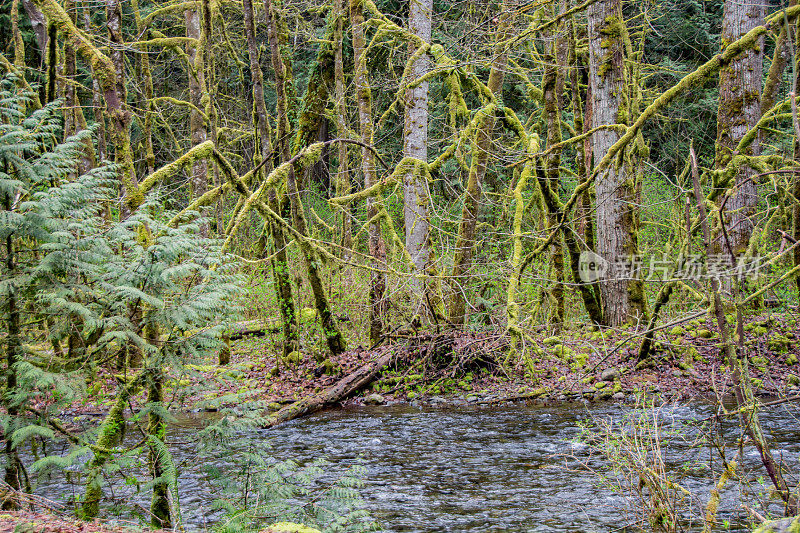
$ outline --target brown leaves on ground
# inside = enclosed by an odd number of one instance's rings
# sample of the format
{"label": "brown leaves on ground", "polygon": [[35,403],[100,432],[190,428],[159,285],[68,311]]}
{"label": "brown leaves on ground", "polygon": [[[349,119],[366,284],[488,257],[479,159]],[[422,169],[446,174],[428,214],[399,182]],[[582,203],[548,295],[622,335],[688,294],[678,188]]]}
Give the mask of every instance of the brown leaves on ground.
{"label": "brown leaves on ground", "polygon": [[85,522],[74,518],[50,513],[23,510],[19,511],[0,511],[0,533],[135,533],[144,530],[131,524],[132,525],[122,525],[99,521]]}

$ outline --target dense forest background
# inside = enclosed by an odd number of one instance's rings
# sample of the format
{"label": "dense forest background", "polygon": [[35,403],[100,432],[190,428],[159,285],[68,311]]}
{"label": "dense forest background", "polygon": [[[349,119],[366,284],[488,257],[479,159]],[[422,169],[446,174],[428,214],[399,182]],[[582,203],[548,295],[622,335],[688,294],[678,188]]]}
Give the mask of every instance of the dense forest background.
{"label": "dense forest background", "polygon": [[[601,399],[640,391],[646,379],[688,379],[680,394],[734,398],[745,441],[754,446],[787,516],[799,514],[792,475],[773,455],[757,416],[758,393],[786,394],[800,383],[794,372],[800,292],[800,126],[796,100],[800,6],[794,1],[604,0],[465,1],[435,0],[242,0],[0,0],[0,239],[6,488],[16,495],[33,492],[35,474],[80,469],[81,495],[72,503],[83,518],[100,514],[105,486],[120,462],[137,455],[146,467],[152,499],[148,520],[157,528],[180,524],[177,472],[166,437],[171,410],[208,406],[233,412],[205,432],[208,442],[229,439],[244,425],[266,428],[372,389],[404,399],[476,387],[475,383],[515,383],[515,399],[572,394]],[[345,516],[364,526],[366,516],[346,503],[358,497],[349,476],[313,519],[321,525]],[[105,406],[101,424],[71,428],[62,417],[87,404]],[[249,378],[234,390],[206,382],[231,364]],[[137,423],[143,439],[127,449],[123,445],[126,423]],[[46,443],[66,439],[72,447],[67,456],[50,454]],[[728,464],[716,475],[723,487],[733,472]],[[706,376],[721,376],[721,394]],[[706,526],[715,519],[709,502]]]}

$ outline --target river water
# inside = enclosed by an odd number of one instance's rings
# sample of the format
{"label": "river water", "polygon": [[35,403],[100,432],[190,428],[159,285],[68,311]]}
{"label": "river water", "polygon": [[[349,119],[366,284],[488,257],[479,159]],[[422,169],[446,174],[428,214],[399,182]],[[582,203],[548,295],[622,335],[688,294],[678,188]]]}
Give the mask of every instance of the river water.
{"label": "river water", "polygon": [[[436,408],[401,405],[330,410],[273,428],[242,433],[236,445],[269,441],[273,457],[305,464],[321,457],[327,457],[326,476],[338,477],[358,462],[366,469],[361,493],[371,514],[387,532],[586,532],[633,531],[638,516],[629,494],[615,491],[613,480],[622,479],[604,458],[594,452],[593,441],[580,438],[582,427],[594,420],[623,420],[632,408],[624,405],[575,403],[556,406],[513,406],[489,409],[475,406]],[[720,450],[740,464],[741,481],[734,481],[723,491],[719,516],[721,529],[744,531],[747,515],[741,505],[758,506],[761,470],[756,452],[750,446],[736,447],[740,433],[736,418],[713,429],[727,445],[723,448],[695,444],[703,423],[714,412],[709,405],[663,405],[655,419],[664,435],[661,452],[671,477],[696,495],[696,499],[685,497],[681,503],[689,502],[698,517],[720,472]],[[213,414],[180,415],[168,434],[171,450],[181,469],[179,492],[183,518],[188,530],[207,529],[222,515],[210,506],[216,495],[204,472],[193,435]],[[762,414],[764,426],[774,443],[774,454],[796,473],[800,451],[800,426],[789,407],[777,406]],[[43,480],[36,492],[56,500],[73,492],[61,480]],[[130,487],[112,486],[115,495],[139,500],[146,507],[146,495],[129,495]],[[700,530],[685,511],[686,531]],[[757,512],[778,511],[777,503]],[[224,473],[229,464],[216,465]]]}

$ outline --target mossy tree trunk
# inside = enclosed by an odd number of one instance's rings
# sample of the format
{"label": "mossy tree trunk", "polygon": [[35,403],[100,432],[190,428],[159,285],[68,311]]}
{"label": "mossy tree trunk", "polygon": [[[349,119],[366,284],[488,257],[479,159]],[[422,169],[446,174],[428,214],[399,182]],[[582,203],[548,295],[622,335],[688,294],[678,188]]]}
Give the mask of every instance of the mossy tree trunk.
{"label": "mossy tree trunk", "polygon": [[93,456],[88,465],[87,482],[83,500],[77,514],[82,518],[89,519],[97,517],[99,510],[99,505],[103,495],[102,489],[103,467],[112,456],[111,450],[122,432],[126,423],[124,412],[130,399],[140,386],[140,381],[144,374],[138,374],[130,379],[119,391],[116,396],[115,402],[101,424],[93,451]]}
{"label": "mossy tree trunk", "polygon": [[[334,80],[335,114],[337,137],[344,138],[348,137],[348,116],[345,89],[344,58],[344,29],[347,18],[347,9],[345,5],[345,0],[336,0],[334,8],[336,18],[334,40]],[[340,197],[350,194],[351,183],[347,143],[339,143],[337,147],[338,153],[338,167],[335,183],[336,195]],[[344,260],[349,261],[352,255],[353,242],[352,231],[352,222],[349,206],[343,206],[341,212],[341,234],[340,243],[342,250],[341,255]]]}
{"label": "mossy tree trunk", "polygon": [[[545,68],[542,84],[542,91],[544,103],[542,110],[542,123],[546,125],[548,148],[562,142],[561,125],[561,115],[564,110],[564,90],[568,57],[568,42],[563,23],[560,23],[554,35],[547,35],[553,41],[547,44],[547,52],[544,56]],[[559,333],[564,323],[565,313],[564,284],[565,279],[564,266],[564,253],[561,235],[557,235],[551,247],[551,277],[553,285],[550,291],[551,308],[548,321],[555,334]],[[561,149],[553,149],[544,159],[546,186],[554,190],[550,193],[556,196],[561,179],[560,169],[561,161]],[[559,223],[558,213],[549,210],[547,221],[549,230],[553,230]],[[566,11],[565,1],[561,0],[560,12]]]}
{"label": "mossy tree trunk", "polygon": [[[411,283],[414,313],[421,316],[428,315],[425,295],[426,289],[425,275],[429,258],[429,212],[430,196],[426,176],[413,168],[404,177],[404,208],[405,244],[413,264]],[[404,156],[414,158],[427,163],[428,115],[428,82],[424,81],[405,91]],[[409,32],[426,42],[430,43],[433,5],[433,0],[409,0]],[[426,74],[430,67],[430,59],[426,53],[412,63],[408,82],[412,83]],[[409,54],[413,55],[417,48],[415,43],[409,41]]]}
{"label": "mossy tree trunk", "polygon": [[[161,353],[159,351],[150,354],[147,358],[146,370],[147,386],[147,402],[149,409],[147,427],[147,434],[150,439],[148,458],[151,474],[155,482],[153,486],[150,511],[151,515],[151,526],[155,529],[170,529],[173,523],[169,499],[170,481],[176,483],[178,481],[165,479],[166,470],[164,466],[164,457],[155,441],[166,447],[166,421],[163,414],[165,408],[163,404],[163,387],[165,378],[161,360]],[[159,342],[159,329],[153,325],[148,325],[146,335],[151,346],[156,346]]]}
{"label": "mossy tree trunk", "polygon": [[[8,283],[5,303],[7,335],[5,339],[6,381],[2,404],[7,411],[8,421],[4,437],[5,443],[5,471],[4,480],[12,490],[19,491],[22,487],[23,469],[18,453],[12,442],[11,435],[17,427],[17,420],[20,410],[13,397],[17,390],[17,373],[16,364],[20,359],[22,352],[20,324],[20,313],[13,283]],[[13,235],[9,234],[5,239],[5,260],[6,276],[14,276],[16,272],[15,249]],[[12,209],[12,201],[11,194],[7,192],[3,197],[4,201],[3,209],[9,214]],[[3,509],[17,509],[17,501],[13,498],[6,498],[3,503]]]}
{"label": "mossy tree trunk", "polygon": [[[629,263],[638,251],[634,209],[636,210],[634,176],[629,165],[613,163],[600,174],[595,183],[596,201],[597,251],[609,265],[600,287],[604,322],[611,327],[638,320],[642,311],[633,303],[635,289],[631,274],[623,266]],[[626,122],[628,109],[624,95],[626,88],[625,50],[624,41],[626,29],[622,13],[621,0],[600,0],[589,7],[588,15],[589,51],[589,87],[591,102],[592,127]],[[591,135],[592,154],[595,162],[599,161],[621,137],[615,129],[601,129]]]}
{"label": "mossy tree trunk", "polygon": [[[155,156],[153,146],[153,117],[155,110],[153,99],[154,93],[152,74],[149,55],[149,46],[144,46],[139,54],[136,55],[136,61],[138,74],[144,86],[144,99],[142,106],[144,109],[144,115],[142,123],[144,148],[145,148],[145,162],[147,174],[152,174],[155,170]],[[149,34],[149,29],[144,26],[142,19],[138,0],[131,0],[131,7],[134,13],[135,18],[137,35],[142,39],[146,39]]]}
{"label": "mossy tree trunk", "polygon": [[[289,74],[280,50],[279,29],[282,25],[279,20],[279,14],[276,10],[274,0],[265,0],[265,8],[267,12],[267,28],[277,96],[277,117],[278,123],[276,140],[277,148],[283,162],[288,162],[292,159],[289,138],[291,127],[288,114],[290,96],[287,91]],[[297,239],[303,258],[304,265],[313,294],[315,303],[329,350],[335,355],[345,350],[345,341],[335,322],[318,266],[319,257],[305,239]],[[287,193],[290,205],[292,224],[300,235],[307,236],[307,225],[300,195],[300,190],[297,180],[297,174],[302,175],[306,167],[301,162],[290,166],[285,176]]]}
{"label": "mossy tree trunk", "polygon": [[[492,137],[494,132],[496,107],[491,106],[483,111],[473,140],[472,154],[455,251],[452,278],[453,287],[448,306],[448,320],[455,325],[464,325],[466,318],[466,283],[469,278],[476,241],[476,228],[480,207],[483,181],[488,166]],[[505,28],[508,16],[505,12],[505,3],[501,8],[501,19],[491,68],[487,85],[488,91],[495,97],[500,94],[504,78],[507,59],[507,53],[505,39]]]}
{"label": "mossy tree trunk", "polygon": [[[370,274],[370,338],[372,343],[377,343],[382,335],[384,318],[387,308],[385,275],[382,271],[386,265],[386,250],[380,227],[380,221],[377,217],[379,201],[371,196],[367,200],[367,218],[371,221],[368,229],[369,251],[375,267]],[[354,79],[361,137],[363,142],[371,145],[373,141],[372,106],[372,99],[367,68],[367,55],[364,27],[363,0],[350,0],[350,15],[355,66]],[[365,190],[377,182],[374,152],[363,146],[361,152],[361,162]]]}
{"label": "mossy tree trunk", "polygon": [[[729,325],[721,293],[721,284],[717,278],[711,276],[710,283],[709,298],[713,303],[712,309],[717,323],[723,347],[723,352],[726,362],[730,369],[737,409],[740,414],[743,429],[758,452],[763,465],[779,496],[785,503],[787,516],[795,516],[798,512],[798,496],[788,485],[784,476],[784,467],[775,460],[764,434],[757,409],[757,401],[753,392],[745,343],[741,305],[735,300],[737,321],[735,338],[733,330]],[[711,256],[715,250],[704,203],[705,199],[700,188],[700,181],[697,158],[692,146],[690,153],[692,172],[692,180],[695,199],[698,208],[706,255]],[[734,286],[734,296],[739,294]],[[735,255],[731,252],[732,260]]]}
{"label": "mossy tree trunk", "polygon": [[[186,47],[186,52],[188,59],[188,69],[189,101],[194,106],[190,109],[189,126],[191,146],[196,146],[206,141],[208,136],[205,118],[201,112],[205,107],[204,99],[208,98],[206,89],[205,68],[203,59],[206,37],[201,19],[201,9],[196,8],[185,10],[186,36],[196,40],[196,44],[189,41]],[[192,165],[190,182],[192,199],[196,199],[206,192],[208,181],[208,161],[204,158],[196,160]],[[200,231],[207,236],[209,228],[207,224],[203,224]]]}
{"label": "mossy tree trunk", "polygon": [[[283,230],[274,222],[263,220],[272,239],[275,250],[274,257],[271,261],[271,268],[275,284],[276,297],[281,315],[284,340],[283,347],[284,356],[298,349],[297,328],[291,282],[288,270],[288,261],[286,249],[286,240]],[[255,34],[254,10],[252,0],[243,0],[245,34],[247,43],[254,103],[254,111],[257,140],[257,163],[273,157],[271,137],[267,108],[265,103],[263,75],[258,58],[258,52]],[[279,213],[277,194],[274,187],[270,187],[267,193],[270,206]],[[261,174],[265,177],[272,165],[267,161]]]}
{"label": "mossy tree trunk", "polygon": [[[719,169],[728,165],[739,142],[761,117],[761,104],[760,100],[763,72],[763,38],[759,38],[728,65],[720,69],[715,166]],[[744,166],[736,171],[735,190],[726,204],[726,224],[731,248],[737,255],[746,249],[755,226],[754,217],[758,202],[757,183],[750,178],[757,172],[749,166]],[[764,24],[765,6],[762,2],[740,2],[736,0],[725,0],[722,27],[722,46],[723,50],[732,42],[737,40],[754,28]],[[757,141],[746,148],[746,155],[757,155],[761,152]]]}

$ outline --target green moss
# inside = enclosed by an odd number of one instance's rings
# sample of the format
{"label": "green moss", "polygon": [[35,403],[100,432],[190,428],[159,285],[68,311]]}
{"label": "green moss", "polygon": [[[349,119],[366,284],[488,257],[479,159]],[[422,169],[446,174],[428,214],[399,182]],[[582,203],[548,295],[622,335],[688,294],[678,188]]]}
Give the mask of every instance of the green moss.
{"label": "green moss", "polygon": [[562,341],[560,337],[555,336],[544,339],[542,342],[546,345],[551,346],[553,346],[558,345],[562,343]]}
{"label": "green moss", "polygon": [[299,524],[287,522],[280,522],[272,525],[267,528],[263,533],[321,533],[319,530]]}
{"label": "green moss", "polygon": [[794,354],[789,354],[786,359],[785,362],[788,366],[793,366],[797,364],[798,363],[798,359],[796,355]]}
{"label": "green moss", "polygon": [[679,326],[676,326],[670,330],[670,334],[674,336],[683,336],[686,332],[686,331],[683,327]]}
{"label": "green moss", "polygon": [[783,353],[788,351],[791,344],[791,341],[786,336],[778,334],[774,334],[767,342],[767,346],[770,350]]}
{"label": "green moss", "polygon": [[556,356],[560,358],[564,361],[570,360],[575,353],[569,348],[561,344],[555,344],[551,349],[551,353]]}
{"label": "green moss", "polygon": [[699,329],[701,330],[697,330],[696,335],[697,338],[708,339],[712,339],[716,337],[715,333],[707,329]]}
{"label": "green moss", "polygon": [[312,322],[316,320],[317,314],[317,310],[313,308],[302,308],[300,314],[300,319],[301,323],[308,323]]}

